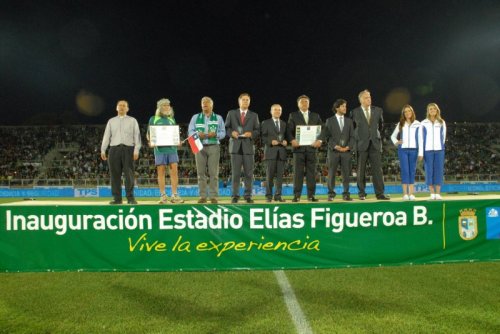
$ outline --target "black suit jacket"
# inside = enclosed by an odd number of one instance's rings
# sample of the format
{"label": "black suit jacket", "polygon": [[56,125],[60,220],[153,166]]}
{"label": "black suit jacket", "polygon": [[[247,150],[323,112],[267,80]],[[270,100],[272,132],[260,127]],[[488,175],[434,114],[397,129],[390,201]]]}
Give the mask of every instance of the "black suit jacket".
{"label": "black suit jacket", "polygon": [[[227,136],[230,138],[229,143],[229,154],[239,153],[240,148],[241,146],[243,154],[255,154],[255,149],[254,144],[259,135],[260,130],[259,127],[259,119],[257,114],[249,110],[247,111],[244,124],[241,124],[240,109],[233,109],[228,112],[225,123],[226,131]],[[238,131],[238,127],[242,127],[242,133],[249,131],[253,133],[251,138],[239,138],[235,139],[231,135],[233,131]]]}
{"label": "black suit jacket", "polygon": [[[323,124],[319,114],[309,111],[309,122],[306,124],[303,116],[301,111],[298,111],[290,113],[287,127],[288,131],[288,141],[290,142],[296,138],[296,126],[301,125],[324,125]],[[315,152],[318,150],[311,146],[301,146],[297,148],[293,148],[293,153],[310,152]]]}
{"label": "black suit jacket", "polygon": [[264,145],[264,160],[281,160],[283,161],[287,159],[286,148],[281,145],[272,146],[272,140],[278,140],[278,135],[281,135],[282,140],[286,140],[287,123],[280,119],[280,126],[279,133],[274,122],[273,117],[269,119],[265,120],[261,123],[261,138]]}
{"label": "black suit jacket", "polygon": [[374,106],[369,107],[371,115],[370,119],[370,123],[369,125],[361,105],[351,111],[351,117],[354,123],[354,135],[356,143],[356,151],[365,151],[368,149],[370,141],[371,141],[375,149],[382,151],[381,135],[383,128],[383,111],[381,108]]}
{"label": "black suit jacket", "polygon": [[[349,118],[344,116],[344,126],[341,132],[340,126],[336,115],[335,115],[327,119],[321,133],[321,140],[327,143],[329,151],[336,151],[334,146],[348,146],[350,150],[353,150],[355,144],[354,137],[354,129],[352,120]],[[343,145],[341,144],[341,140],[343,141]]]}

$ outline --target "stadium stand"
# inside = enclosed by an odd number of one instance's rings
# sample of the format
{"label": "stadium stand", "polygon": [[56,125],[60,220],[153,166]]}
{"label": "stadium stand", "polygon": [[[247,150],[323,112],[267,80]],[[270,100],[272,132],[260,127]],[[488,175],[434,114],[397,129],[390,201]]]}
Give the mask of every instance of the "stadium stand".
{"label": "stadium stand", "polygon": [[[0,186],[25,187],[55,185],[72,185],[82,187],[109,184],[108,164],[100,159],[100,148],[104,125],[74,125],[72,126],[58,126],[16,127],[6,126],[0,127],[0,133],[3,143],[0,149]],[[500,123],[450,123],[448,127],[445,172],[447,182],[476,181],[499,181],[498,157],[500,148],[500,140],[497,134]],[[146,125],[142,125],[143,143],[139,159],[136,163],[136,180],[138,186],[156,185],[156,171],[153,152],[146,144]],[[396,148],[389,139],[395,124],[386,124],[383,134],[384,142],[383,169],[385,181],[389,183],[399,183],[399,165]],[[179,172],[180,184],[197,184],[194,156],[186,144],[179,148]],[[227,139],[221,143],[220,178],[224,185],[230,183],[230,160],[227,149]],[[255,181],[263,181],[265,177],[265,165],[263,161],[263,147],[257,140]],[[325,183],[327,178],[326,151],[323,145],[318,154],[317,182]],[[289,161],[285,169],[285,183],[291,182],[293,171],[291,162],[292,154],[289,149]],[[417,181],[424,181],[424,173],[420,163],[417,173]],[[353,155],[352,183],[356,180],[356,161]],[[181,137],[186,138],[187,124],[181,126]]]}

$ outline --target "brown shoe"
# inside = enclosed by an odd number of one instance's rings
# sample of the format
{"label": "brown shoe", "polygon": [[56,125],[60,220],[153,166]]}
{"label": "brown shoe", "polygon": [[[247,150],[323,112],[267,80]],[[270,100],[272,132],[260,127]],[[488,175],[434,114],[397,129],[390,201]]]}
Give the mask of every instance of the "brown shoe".
{"label": "brown shoe", "polygon": [[202,204],[207,203],[207,199],[205,198],[200,198],[197,203]]}
{"label": "brown shoe", "polygon": [[210,200],[211,204],[218,204],[218,200],[215,198],[211,198]]}

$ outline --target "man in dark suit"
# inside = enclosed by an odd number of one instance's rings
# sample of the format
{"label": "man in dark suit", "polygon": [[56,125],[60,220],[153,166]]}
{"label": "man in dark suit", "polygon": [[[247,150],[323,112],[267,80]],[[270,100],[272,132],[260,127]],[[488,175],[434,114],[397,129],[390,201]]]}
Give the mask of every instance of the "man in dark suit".
{"label": "man in dark suit", "polygon": [[328,201],[333,201],[336,195],[335,190],[335,180],[337,168],[340,162],[343,187],[343,199],[347,201],[352,201],[349,190],[349,178],[351,171],[351,150],[354,146],[354,127],[351,119],[345,117],[346,111],[346,101],[342,99],[338,99],[334,102],[332,110],[335,115],[327,119],[325,126],[322,128],[321,139],[327,143],[328,149],[327,155],[328,167]]}
{"label": "man in dark suit", "polygon": [[250,96],[246,93],[242,93],[239,97],[239,108],[228,112],[225,123],[226,133],[230,136],[229,145],[229,152],[231,156],[232,178],[232,203],[237,203],[240,196],[240,184],[241,170],[243,165],[244,179],[244,197],[247,203],[253,203],[252,193],[254,166],[254,158],[255,150],[254,141],[259,135],[259,119],[257,114],[249,110],[250,100]]}
{"label": "man in dark suit", "polygon": [[319,114],[309,111],[309,107],[310,101],[309,97],[305,95],[300,95],[297,100],[299,110],[290,114],[288,122],[288,139],[293,148],[294,166],[294,195],[293,202],[298,202],[302,193],[304,173],[304,171],[306,175],[307,197],[309,201],[316,202],[319,200],[315,197],[316,183],[315,179],[317,159],[317,149],[321,146],[322,142],[319,138],[310,145],[300,147],[299,142],[296,138],[296,126],[304,126],[323,125]]}
{"label": "man in dark suit", "polygon": [[387,200],[391,199],[384,194],[384,186],[381,159],[382,144],[381,137],[383,126],[383,109],[371,105],[371,96],[369,90],[363,90],[358,96],[361,105],[351,111],[351,117],[354,123],[355,130],[354,133],[356,142],[357,162],[357,182],[360,200],[366,200],[366,194],[365,190],[366,182],[365,174],[367,161],[370,161],[376,198],[380,200]]}
{"label": "man in dark suit", "polygon": [[264,158],[266,162],[266,202],[271,202],[273,195],[274,178],[276,177],[276,187],[274,195],[274,201],[285,202],[285,201],[282,197],[282,186],[284,167],[287,156],[286,148],[287,142],[285,139],[286,131],[286,123],[280,119],[282,112],[282,108],[278,103],[271,106],[271,113],[272,117],[266,120],[261,123],[261,137],[264,148]]}

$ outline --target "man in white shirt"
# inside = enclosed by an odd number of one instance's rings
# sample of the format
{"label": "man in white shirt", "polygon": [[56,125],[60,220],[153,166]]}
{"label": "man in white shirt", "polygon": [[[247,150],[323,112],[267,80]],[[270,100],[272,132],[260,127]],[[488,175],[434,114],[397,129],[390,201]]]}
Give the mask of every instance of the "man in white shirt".
{"label": "man in white shirt", "polygon": [[[136,119],[127,115],[129,108],[127,100],[119,100],[116,107],[117,115],[110,119],[107,123],[103,137],[101,148],[101,158],[108,161],[111,184],[111,190],[113,199],[109,204],[122,204],[122,194],[121,190],[122,184],[121,179],[122,173],[124,176],[126,197],[129,204],[137,204],[133,193],[134,183],[134,160],[138,159],[141,146],[141,137],[138,123]],[[105,154],[109,146],[109,157]]]}

